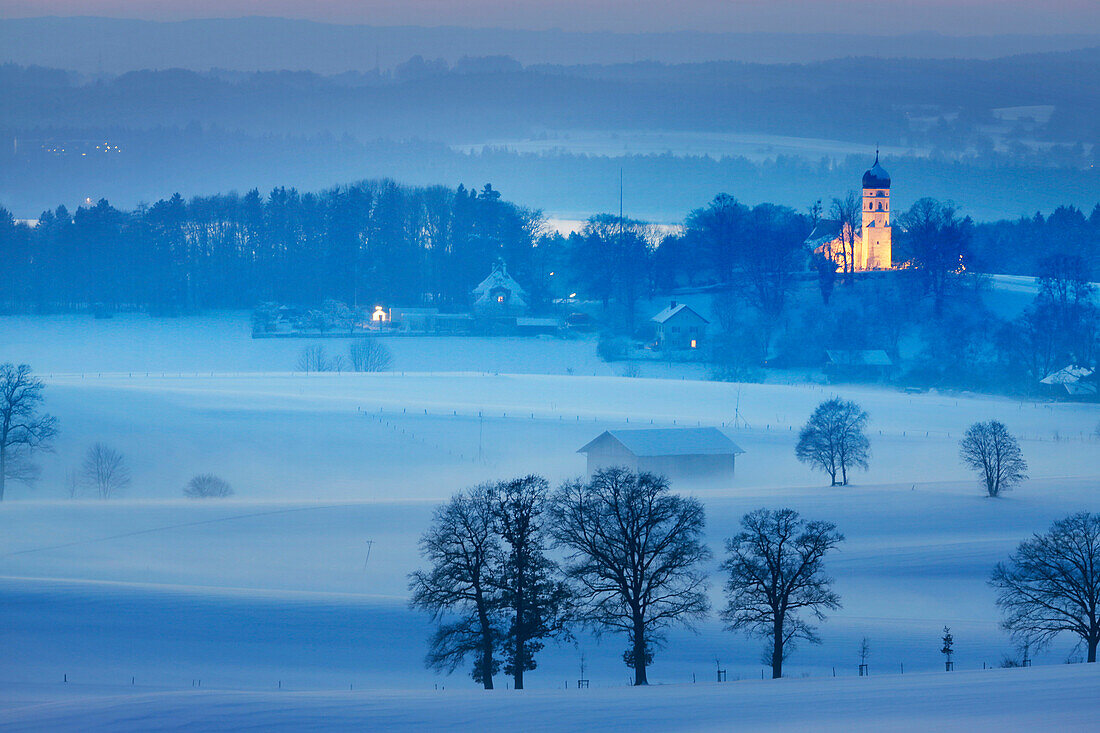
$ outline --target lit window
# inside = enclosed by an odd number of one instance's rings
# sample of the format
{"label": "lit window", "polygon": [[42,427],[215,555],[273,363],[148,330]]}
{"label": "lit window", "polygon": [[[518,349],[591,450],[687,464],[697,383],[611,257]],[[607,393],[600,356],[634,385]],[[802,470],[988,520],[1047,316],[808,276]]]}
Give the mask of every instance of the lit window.
{"label": "lit window", "polygon": [[690,342],[690,348],[694,349],[697,348],[697,340],[693,338]]}

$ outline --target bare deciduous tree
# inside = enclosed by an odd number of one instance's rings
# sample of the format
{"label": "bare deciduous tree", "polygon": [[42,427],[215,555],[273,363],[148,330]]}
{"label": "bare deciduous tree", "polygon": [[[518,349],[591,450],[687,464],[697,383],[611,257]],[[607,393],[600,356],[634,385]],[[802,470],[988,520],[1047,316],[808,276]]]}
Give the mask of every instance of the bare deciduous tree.
{"label": "bare deciduous tree", "polygon": [[707,207],[694,210],[689,214],[685,223],[686,238],[703,253],[707,261],[712,264],[720,281],[732,284],[737,266],[742,259],[742,250],[746,245],[746,238],[748,208],[729,194],[722,193],[717,195]]}
{"label": "bare deciduous tree", "polygon": [[947,292],[954,276],[962,272],[969,253],[973,224],[969,217],[960,219],[956,208],[952,202],[942,202],[926,197],[915,202],[909,210],[897,217],[899,238],[898,249],[905,253],[934,299],[934,311],[937,316],[942,315]]}
{"label": "bare deciduous tree", "polygon": [[194,476],[183,490],[184,495],[190,498],[223,498],[233,495],[233,490],[229,483],[215,475],[207,473]]}
{"label": "bare deciduous tree", "polygon": [[771,510],[759,509],[744,516],[741,521],[742,532],[727,541],[728,558],[721,567],[730,574],[726,586],[728,604],[722,615],[728,629],[767,639],[765,661],[771,665],[773,678],[782,678],[782,665],[797,638],[819,644],[815,629],[799,613],[805,611],[822,621],[825,610],[840,609],[840,598],[831,588],[832,579],[824,573],[823,557],[845,539],[831,522],[802,520],[797,512],[790,509]]}
{"label": "bare deciduous tree", "polygon": [[543,639],[565,634],[569,615],[570,594],[566,585],[558,579],[558,567],[546,554],[547,532],[544,519],[548,500],[548,482],[542,477],[531,475],[498,484],[494,493],[497,530],[506,547],[494,580],[500,591],[502,611],[510,617],[505,633],[504,672],[513,676],[514,689],[524,689],[524,672],[536,668],[535,654],[543,647]]}
{"label": "bare deciduous tree", "polygon": [[[864,431],[870,416],[858,404],[835,397],[820,404],[800,433],[795,453],[799,460],[823,471],[829,475],[833,486],[848,484],[848,471],[857,467],[867,470],[870,446]],[[841,480],[836,480],[839,473]]]}
{"label": "bare deciduous tree", "polygon": [[989,583],[997,590],[997,603],[1004,615],[1003,626],[1021,642],[1038,648],[1065,631],[1078,636],[1086,647],[1088,663],[1096,662],[1100,633],[1100,515],[1081,512],[1055,522],[1046,534],[1037,534],[1020,544],[1007,563],[997,563]]}
{"label": "bare deciduous tree", "polygon": [[790,208],[768,204],[758,204],[748,214],[748,241],[753,242],[769,242],[767,247],[747,246],[742,265],[746,293],[750,303],[757,309],[765,322],[776,322],[785,310],[789,293],[794,287],[795,275],[803,265],[801,261],[804,243],[809,232],[804,218]]}
{"label": "bare deciduous tree", "polygon": [[349,345],[349,360],[352,371],[359,372],[379,372],[389,370],[392,364],[392,356],[388,348],[381,342],[373,338],[367,338],[358,340]]}
{"label": "bare deciduous tree", "polygon": [[469,656],[475,657],[471,676],[486,689],[493,689],[493,676],[500,665],[494,654],[502,635],[498,615],[499,593],[493,585],[492,570],[502,550],[495,529],[495,510],[492,486],[484,485],[456,495],[435,513],[432,525],[420,540],[421,555],[432,564],[428,570],[414,572],[410,575],[411,607],[428,612],[439,625],[432,639],[426,662],[429,667],[451,672]]}
{"label": "bare deciduous tree", "polygon": [[68,498],[75,499],[80,492],[81,482],[78,471],[74,470],[69,470],[66,475],[66,482],[65,487]]}
{"label": "bare deciduous tree", "polygon": [[1026,479],[1028,466],[1022,455],[1018,442],[998,420],[971,424],[960,444],[960,456],[966,465],[979,473],[988,496],[995,497]]}
{"label": "bare deciduous tree", "polygon": [[340,371],[343,365],[342,357],[337,355],[330,358],[322,345],[304,347],[299,353],[297,365],[298,370],[306,373],[317,372],[327,372]]}
{"label": "bare deciduous tree", "polygon": [[10,363],[0,364],[0,502],[4,497],[6,483],[9,479],[27,483],[31,482],[38,476],[38,469],[29,459],[35,450],[47,450],[57,431],[57,419],[40,411],[44,386],[40,380],[34,377],[29,366],[24,364],[16,366]]}
{"label": "bare deciduous tree", "polygon": [[88,449],[82,464],[81,473],[83,479],[87,486],[101,499],[109,499],[119,491],[128,487],[131,481],[130,473],[123,456],[120,452],[102,443],[97,443]]}
{"label": "bare deciduous tree", "polygon": [[944,625],[943,634],[941,638],[942,646],[940,652],[945,658],[945,671],[953,671],[954,638],[949,626]]}
{"label": "bare deciduous tree", "polygon": [[702,538],[706,518],[701,502],[671,493],[666,479],[646,473],[636,474],[623,467],[600,470],[588,481],[577,480],[565,483],[553,497],[553,534],[557,544],[568,552],[565,574],[574,581],[578,600],[577,615],[599,633],[608,629],[626,633],[630,646],[623,658],[635,671],[635,685],[648,685],[647,667],[664,628],[674,624],[690,626],[708,611],[706,574],[701,566],[711,555]]}
{"label": "bare deciduous tree", "polygon": [[[830,208],[830,217],[839,223],[840,264],[848,282],[851,282],[851,275],[855,268],[855,246],[862,217],[862,201],[855,191],[849,191],[844,199],[834,198]],[[832,253],[834,260],[837,253]]]}

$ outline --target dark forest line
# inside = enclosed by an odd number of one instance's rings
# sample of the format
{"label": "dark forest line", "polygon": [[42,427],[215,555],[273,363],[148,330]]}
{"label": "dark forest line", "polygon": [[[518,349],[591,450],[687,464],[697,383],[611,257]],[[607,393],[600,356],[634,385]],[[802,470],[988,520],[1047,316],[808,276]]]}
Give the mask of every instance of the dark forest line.
{"label": "dark forest line", "polygon": [[[766,367],[815,367],[826,349],[882,349],[904,370],[903,383],[1033,393],[1041,377],[1068,365],[1093,365],[1100,350],[1100,316],[1091,282],[1100,270],[1100,203],[1087,212],[1072,206],[1018,220],[978,224],[949,203],[923,198],[895,214],[894,273],[856,273],[808,250],[804,241],[820,216],[837,218],[860,210],[857,198],[836,199],[806,212],[766,203],[749,206],[724,193],[690,212],[680,228],[671,230],[611,214],[595,215],[569,237],[548,230],[542,214],[507,201],[489,184],[479,189],[406,186],[379,179],[307,194],[288,188],[187,198],[177,195],[127,211],[102,200],[71,211],[63,206],[43,213],[36,226],[18,222],[0,208],[0,312],[90,311],[102,316],[123,308],[167,316],[217,308],[246,308],[270,302],[314,308],[336,302],[357,308],[378,304],[437,307],[446,312],[469,312],[472,288],[502,259],[524,290],[533,313],[563,316],[579,309],[588,313],[603,334],[598,351],[606,359],[629,358],[630,350],[652,336],[643,304],[661,293],[709,290],[717,335],[704,353],[716,379],[752,380]],[[1008,320],[985,304],[986,272],[1037,275],[1039,294],[1023,314]],[[902,353],[910,335],[920,347],[915,355]]]}
{"label": "dark forest line", "polygon": [[[638,219],[625,220],[626,240],[619,241],[617,217],[605,213],[590,217],[583,231],[566,238],[550,230],[541,211],[511,203],[492,187],[407,186],[381,178],[311,193],[288,187],[185,198],[178,194],[130,209],[114,207],[106,198],[71,209],[63,205],[43,212],[36,225],[21,223],[0,206],[0,258],[5,264],[0,282],[0,305],[8,310],[35,311],[130,307],[177,313],[207,308],[246,307],[270,300],[314,306],[328,297],[350,303],[382,298],[407,304],[429,303],[448,308],[464,308],[470,291],[501,257],[530,292],[536,308],[573,289],[603,302],[633,300],[678,287],[734,282],[739,261],[768,266],[772,274],[812,270],[798,254],[817,217],[843,205],[839,198],[803,210],[767,203],[750,206],[725,193],[713,198],[708,207],[691,210],[681,230],[663,230]],[[906,210],[896,203],[895,264],[920,262],[919,247],[934,248],[949,241],[948,255],[938,255],[946,273],[961,264],[966,271],[1037,276],[1052,255],[1080,258],[1086,282],[1100,271],[1100,202],[1085,210],[1071,205],[1017,219],[977,223],[955,204],[924,197]],[[965,232],[965,241],[956,243],[942,226],[916,236],[931,212],[946,212]],[[716,234],[696,231],[717,210],[726,227]]]}

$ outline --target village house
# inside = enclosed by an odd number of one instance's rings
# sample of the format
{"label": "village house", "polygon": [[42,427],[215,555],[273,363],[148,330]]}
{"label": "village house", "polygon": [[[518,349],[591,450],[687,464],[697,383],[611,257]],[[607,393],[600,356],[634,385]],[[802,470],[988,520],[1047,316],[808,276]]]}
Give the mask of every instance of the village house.
{"label": "village house", "polygon": [[837,350],[829,349],[825,353],[824,372],[831,381],[885,381],[894,373],[894,362],[884,350],[863,350],[851,349]]}
{"label": "village house", "polygon": [[665,351],[698,349],[705,343],[706,331],[709,322],[686,304],[679,304],[675,301],[671,301],[670,305],[651,319],[655,332],[655,344],[658,349]]}
{"label": "village house", "polygon": [[587,469],[590,475],[601,469],[614,466],[624,466],[636,472],[648,472],[665,476],[672,480],[716,482],[733,480],[736,456],[745,452],[716,427],[699,428],[634,429],[606,431],[577,451],[587,455]]}
{"label": "village house", "polygon": [[484,279],[472,292],[474,314],[480,317],[515,317],[524,315],[528,310],[527,295],[523,288],[508,273],[504,260],[498,260],[489,276]]}
{"label": "village house", "polygon": [[1045,376],[1040,382],[1048,394],[1055,398],[1088,401],[1096,401],[1100,396],[1100,374],[1095,370],[1087,367],[1076,365],[1070,365]]}

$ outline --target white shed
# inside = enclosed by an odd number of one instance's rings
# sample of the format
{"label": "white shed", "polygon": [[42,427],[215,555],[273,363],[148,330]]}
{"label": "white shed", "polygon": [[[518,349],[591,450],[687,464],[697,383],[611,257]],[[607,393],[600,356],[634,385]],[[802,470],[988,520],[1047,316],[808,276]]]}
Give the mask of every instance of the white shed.
{"label": "white shed", "polygon": [[745,452],[718,428],[635,429],[606,431],[577,451],[587,455],[587,467],[590,475],[601,469],[613,466],[624,466],[634,471],[664,475],[671,479],[716,481],[731,480],[734,474],[736,456]]}

